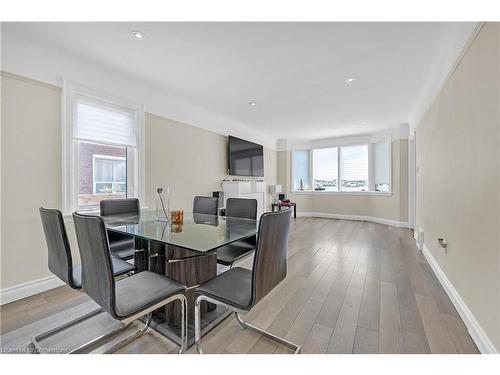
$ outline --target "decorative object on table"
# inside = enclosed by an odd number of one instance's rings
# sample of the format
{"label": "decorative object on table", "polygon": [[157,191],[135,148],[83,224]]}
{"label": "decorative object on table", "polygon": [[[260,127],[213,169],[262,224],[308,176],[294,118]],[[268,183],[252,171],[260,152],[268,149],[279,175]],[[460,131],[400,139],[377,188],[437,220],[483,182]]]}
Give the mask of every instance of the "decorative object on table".
{"label": "decorative object on table", "polygon": [[165,221],[165,222],[169,220],[169,188],[168,186],[164,188],[162,187],[156,187],[156,220],[159,221]]}
{"label": "decorative object on table", "polygon": [[277,203],[278,202],[277,195],[278,194],[282,192],[282,185],[278,184],[276,185],[271,185],[269,190],[272,195],[273,199],[272,201],[273,203]]}
{"label": "decorative object on table", "polygon": [[300,181],[299,190],[303,191],[304,189],[303,179],[301,177]]}
{"label": "decorative object on table", "polygon": [[171,223],[174,224],[178,225],[183,223],[184,210],[172,210],[171,213]]}
{"label": "decorative object on table", "polygon": [[279,195],[278,193],[278,200],[281,201],[285,200],[286,199],[286,195],[284,193],[280,193]]}

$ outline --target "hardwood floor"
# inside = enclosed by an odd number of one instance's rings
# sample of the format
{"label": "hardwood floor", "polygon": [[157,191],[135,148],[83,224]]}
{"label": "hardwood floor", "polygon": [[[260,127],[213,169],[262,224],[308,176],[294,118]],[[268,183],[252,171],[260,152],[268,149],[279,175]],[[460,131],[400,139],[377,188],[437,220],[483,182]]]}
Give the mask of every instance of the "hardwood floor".
{"label": "hardwood floor", "polygon": [[[409,231],[373,223],[313,218],[298,218],[293,220],[289,243],[289,265],[287,278],[246,315],[246,320],[303,346],[302,353],[479,353],[454,307],[423,257],[416,249]],[[1,307],[1,344],[4,351],[25,345],[34,334],[91,309],[96,306],[87,297],[66,287],[63,287]],[[286,348],[239,326],[233,317],[229,317],[202,339],[205,353],[290,353]],[[52,347],[72,347],[98,334],[117,322],[103,315],[45,341],[44,345]],[[177,349],[172,343],[152,330],[146,335],[121,349],[119,353],[175,353]],[[93,351],[101,352],[127,333]],[[241,264],[250,267],[250,259]],[[188,353],[195,353],[192,347]]]}

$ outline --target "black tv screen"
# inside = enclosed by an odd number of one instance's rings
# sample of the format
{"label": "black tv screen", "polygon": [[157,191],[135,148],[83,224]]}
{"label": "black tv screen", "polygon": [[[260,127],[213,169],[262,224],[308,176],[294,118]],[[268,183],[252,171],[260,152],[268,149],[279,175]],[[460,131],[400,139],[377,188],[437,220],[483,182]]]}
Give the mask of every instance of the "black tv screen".
{"label": "black tv screen", "polygon": [[264,177],[264,169],[263,146],[258,144],[241,139],[233,136],[229,136],[229,174],[237,176],[253,176]]}

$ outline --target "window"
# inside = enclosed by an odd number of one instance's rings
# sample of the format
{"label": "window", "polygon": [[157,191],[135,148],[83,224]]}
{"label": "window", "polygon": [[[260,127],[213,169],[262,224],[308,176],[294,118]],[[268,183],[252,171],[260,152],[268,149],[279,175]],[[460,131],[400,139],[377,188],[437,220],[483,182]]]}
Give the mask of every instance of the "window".
{"label": "window", "polygon": [[143,140],[143,112],[140,106],[112,98],[72,83],[64,82],[64,140],[63,144],[64,166],[63,172],[64,212],[69,213],[75,210],[97,210],[100,200],[132,197],[141,197],[143,190],[143,165],[144,161],[142,144]]}
{"label": "window", "polygon": [[309,167],[310,161],[309,154],[309,150],[300,150],[294,152],[293,157],[294,172],[293,185],[294,190],[300,191],[303,190],[309,190]]}
{"label": "window", "polygon": [[380,143],[375,143],[373,147],[374,167],[374,187],[375,191],[382,192],[390,192],[390,142],[382,142]]}
{"label": "window", "polygon": [[337,192],[370,192],[391,193],[391,143],[389,137],[384,137],[382,142],[371,140],[362,144],[352,144],[341,146],[306,149],[292,150],[292,178],[294,191]]}
{"label": "window", "polygon": [[360,145],[358,146],[349,146],[341,148],[341,161],[340,165],[341,177],[341,191],[368,191],[368,145]]}
{"label": "window", "polygon": [[[112,196],[118,196],[121,198],[126,198],[126,157],[112,157],[101,155],[93,155],[93,194],[109,194]],[[126,153],[126,149],[123,149],[122,155]]]}
{"label": "window", "polygon": [[323,149],[314,149],[312,153],[313,155],[313,186],[315,191],[338,191],[338,148],[325,148]]}

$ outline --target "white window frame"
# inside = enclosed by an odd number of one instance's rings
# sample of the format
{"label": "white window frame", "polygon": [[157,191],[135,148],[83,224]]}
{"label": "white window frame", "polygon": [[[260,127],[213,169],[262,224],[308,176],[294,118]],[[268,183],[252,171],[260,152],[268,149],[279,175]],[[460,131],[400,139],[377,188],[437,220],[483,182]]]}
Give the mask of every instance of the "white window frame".
{"label": "white window frame", "polygon": [[[96,181],[96,159],[104,160],[123,161],[127,162],[127,157],[112,156],[96,154],[95,155],[94,153],[92,162],[93,164],[93,194],[96,195],[105,195],[108,193],[101,193],[96,191],[96,183],[100,183],[121,184],[121,182],[109,181]],[[125,181],[124,185],[127,185],[127,181]],[[128,176],[127,174],[127,178],[128,180]],[[128,186],[127,189],[128,191]]]}
{"label": "white window frame", "polygon": [[114,105],[127,108],[133,111],[136,125],[136,143],[135,152],[130,152],[127,156],[127,197],[137,197],[141,202],[144,202],[145,170],[145,149],[144,126],[144,110],[142,104],[137,103],[122,99],[76,83],[64,80],[63,84],[62,105],[62,203],[63,213],[67,216],[79,209],[78,202],[79,179],[78,172],[79,151],[73,136],[74,106],[76,96],[83,96],[93,100],[104,102]]}
{"label": "white window frame", "polygon": [[[333,140],[322,142],[316,146],[291,146],[291,192],[294,194],[315,194],[366,195],[380,195],[391,196],[393,193],[392,168],[392,139],[390,135],[382,135],[384,136],[373,137],[360,141],[337,141]],[[368,191],[342,191],[340,186],[341,182],[341,147],[358,146],[360,145],[368,145]],[[313,149],[336,148],[337,148],[338,178],[338,191],[318,191],[314,190],[313,181]],[[390,192],[381,192],[375,191],[374,182],[373,145],[380,142],[389,142],[389,176]],[[296,151],[309,151],[309,182],[310,190],[295,190],[294,183],[294,160],[293,153]]]}

